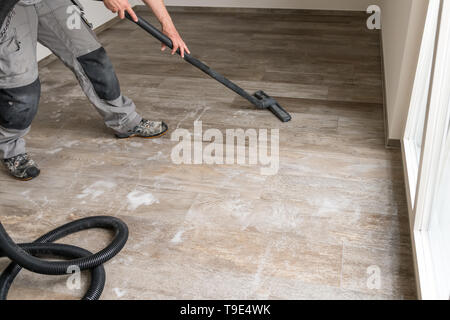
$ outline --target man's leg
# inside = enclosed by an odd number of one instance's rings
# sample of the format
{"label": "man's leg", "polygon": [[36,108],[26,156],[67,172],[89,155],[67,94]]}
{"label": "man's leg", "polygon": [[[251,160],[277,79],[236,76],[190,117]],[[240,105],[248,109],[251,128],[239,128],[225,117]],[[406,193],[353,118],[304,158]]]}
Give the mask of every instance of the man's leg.
{"label": "man's leg", "polygon": [[[78,13],[73,10],[73,2],[69,0],[44,0],[36,6],[39,19],[39,26],[38,41],[54,52],[75,74],[83,90],[91,102],[103,117],[106,125],[114,130],[119,137],[127,137],[142,129],[145,130],[145,122],[142,128],[143,121],[141,116],[137,114],[135,104],[127,97],[121,94],[119,83],[112,65],[105,51],[90,28],[83,19],[78,19],[81,23],[77,26],[71,19]],[[146,126],[155,132],[155,136],[163,132],[161,122],[155,123],[147,122]]]}
{"label": "man's leg", "polygon": [[25,154],[25,142],[23,138],[28,132],[32,121],[36,114],[40,96],[40,86],[36,56],[37,26],[37,16],[33,6],[16,6],[1,28],[0,49],[0,158],[12,175],[19,179],[28,180],[34,178],[39,174],[39,170],[32,160]]}

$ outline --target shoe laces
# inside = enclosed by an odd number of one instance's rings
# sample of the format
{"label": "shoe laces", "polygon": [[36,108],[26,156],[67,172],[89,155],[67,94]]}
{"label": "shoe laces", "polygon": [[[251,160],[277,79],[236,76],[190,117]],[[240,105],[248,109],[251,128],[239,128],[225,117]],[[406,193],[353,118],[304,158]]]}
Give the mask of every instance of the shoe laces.
{"label": "shoe laces", "polygon": [[12,158],[11,161],[12,164],[14,168],[17,168],[23,164],[29,161],[30,159],[28,154],[22,154]]}
{"label": "shoe laces", "polygon": [[152,121],[148,120],[142,120],[141,125],[142,127],[150,129],[156,127],[158,124],[159,126],[159,122]]}

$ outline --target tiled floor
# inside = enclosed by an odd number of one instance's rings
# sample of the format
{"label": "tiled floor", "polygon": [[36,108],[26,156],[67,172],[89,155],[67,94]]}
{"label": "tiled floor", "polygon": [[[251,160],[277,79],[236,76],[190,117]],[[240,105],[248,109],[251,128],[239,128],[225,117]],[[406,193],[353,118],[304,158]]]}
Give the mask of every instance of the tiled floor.
{"label": "tiled floor", "polygon": [[[193,131],[194,120],[202,120],[204,129],[280,129],[280,170],[275,176],[262,176],[258,165],[175,165],[171,159],[171,151],[176,144],[169,135],[157,140],[116,140],[87,102],[71,73],[58,61],[41,68],[43,95],[39,113],[27,138],[29,149],[41,166],[43,176],[29,183],[16,182],[0,171],[0,215],[2,222],[16,241],[30,241],[52,228],[77,218],[94,215],[114,215],[126,221],[130,229],[130,239],[122,253],[107,265],[107,285],[102,298],[109,299],[255,299],[415,299],[415,285],[400,150],[386,150],[384,142],[379,34],[365,28],[365,14],[293,11],[230,10],[226,12],[173,9],[173,17],[193,54],[249,90],[264,89],[294,115],[290,123],[282,124],[269,112],[255,110],[247,103],[178,58],[160,53],[158,44],[130,22],[121,22],[100,34],[100,38],[115,65],[124,93],[134,99],[141,113],[147,117],[164,119],[172,129],[183,128]],[[10,290],[10,298],[72,298],[81,296],[83,292],[67,290],[64,277],[45,277],[23,272]],[[111,238],[106,232],[89,231],[64,240],[91,250],[98,250]],[[378,271],[380,288],[373,287]],[[6,266],[7,260],[1,259],[0,268]]]}

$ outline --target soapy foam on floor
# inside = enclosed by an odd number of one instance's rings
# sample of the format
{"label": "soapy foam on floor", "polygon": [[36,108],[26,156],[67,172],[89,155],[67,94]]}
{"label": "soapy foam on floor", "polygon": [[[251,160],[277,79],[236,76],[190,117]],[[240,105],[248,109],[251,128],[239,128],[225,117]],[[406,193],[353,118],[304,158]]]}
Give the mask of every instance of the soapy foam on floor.
{"label": "soapy foam on floor", "polygon": [[127,197],[128,201],[128,209],[133,211],[143,205],[147,206],[151,205],[155,203],[159,203],[159,201],[153,194],[149,193],[145,193],[141,191],[136,190],[130,193],[129,193]]}
{"label": "soapy foam on floor", "polygon": [[113,290],[117,297],[119,298],[123,297],[126,293],[126,291],[124,290],[119,289],[121,288],[114,288]]}
{"label": "soapy foam on floor", "polygon": [[70,148],[75,145],[79,144],[80,142],[77,140],[73,140],[75,141],[71,141],[64,144],[65,147]]}
{"label": "soapy foam on floor", "polygon": [[79,199],[83,199],[89,197],[92,199],[95,199],[104,194],[106,190],[111,190],[117,185],[113,182],[103,181],[98,181],[90,186],[83,189],[82,194],[77,195],[78,200]]}
{"label": "soapy foam on floor", "polygon": [[64,149],[60,148],[58,148],[51,150],[45,152],[48,154],[55,154],[60,152]]}
{"label": "soapy foam on floor", "polygon": [[163,153],[161,151],[157,151],[159,152],[155,155],[147,158],[148,161],[152,161],[161,159],[163,157]]}
{"label": "soapy foam on floor", "polygon": [[184,234],[184,230],[180,230],[182,231],[178,231],[173,238],[172,238],[170,242],[173,243],[181,243],[182,241],[182,235]]}
{"label": "soapy foam on floor", "polygon": [[130,146],[138,148],[143,147],[143,144],[138,142],[132,142],[131,141]]}

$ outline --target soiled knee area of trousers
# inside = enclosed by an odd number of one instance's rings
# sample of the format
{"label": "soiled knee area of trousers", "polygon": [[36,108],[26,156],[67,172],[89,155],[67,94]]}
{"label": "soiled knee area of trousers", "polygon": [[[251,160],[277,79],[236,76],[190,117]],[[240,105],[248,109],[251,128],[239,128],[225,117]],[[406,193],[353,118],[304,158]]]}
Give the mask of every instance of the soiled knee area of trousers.
{"label": "soiled knee area of trousers", "polygon": [[106,53],[105,49],[103,47],[78,58],[79,61],[84,71],[93,85],[94,89],[99,97],[104,100],[111,101],[120,97],[120,86],[112,64]]}
{"label": "soiled knee area of trousers", "polygon": [[29,85],[21,87],[8,89],[0,89],[0,125],[7,129],[23,130],[29,127],[37,112],[40,98],[41,85],[38,78],[36,81]]}

